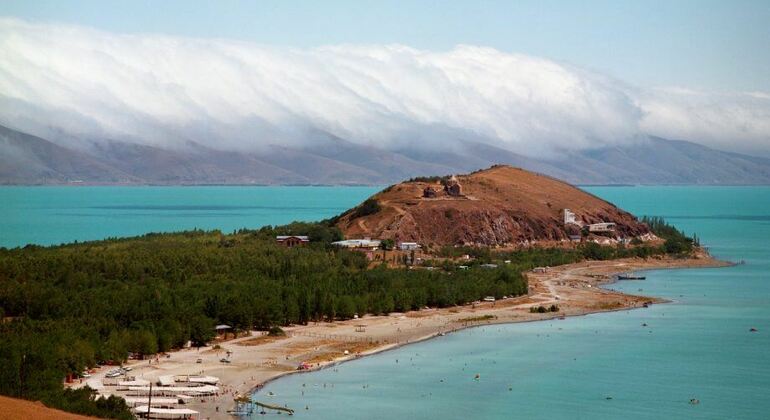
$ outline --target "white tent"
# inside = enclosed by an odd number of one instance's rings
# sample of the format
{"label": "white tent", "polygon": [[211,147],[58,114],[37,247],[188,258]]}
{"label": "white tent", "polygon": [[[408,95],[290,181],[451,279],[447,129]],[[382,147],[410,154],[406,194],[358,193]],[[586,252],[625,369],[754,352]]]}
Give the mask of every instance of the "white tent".
{"label": "white tent", "polygon": [[119,387],[144,386],[146,386],[150,384],[150,382],[146,380],[140,379],[134,379],[136,380],[126,381],[119,381],[118,384]]}
{"label": "white tent", "polygon": [[[155,387],[151,389],[152,395],[168,395],[185,394],[194,396],[209,395],[213,395],[218,393],[219,389],[217,386],[207,385],[197,386],[191,387],[183,386],[161,387]],[[150,394],[150,387],[144,386],[138,386],[134,387],[129,387],[129,392],[133,395],[146,395]]]}
{"label": "white tent", "polygon": [[189,381],[187,382],[198,383],[209,384],[213,385],[218,383],[219,382],[219,378],[218,377],[210,376],[189,376],[187,380]]}
{"label": "white tent", "polygon": [[153,397],[150,402],[149,396],[137,397],[131,397],[127,396],[123,398],[129,406],[134,407],[138,405],[142,405],[146,406],[151,403],[154,406],[162,406],[179,405],[179,398],[161,397]]}
{"label": "white tent", "polygon": [[169,409],[152,407],[152,409],[146,405],[142,405],[134,408],[134,412],[138,414],[143,413],[149,413],[154,418],[179,419],[177,418],[189,419],[199,415],[199,412],[191,409]]}

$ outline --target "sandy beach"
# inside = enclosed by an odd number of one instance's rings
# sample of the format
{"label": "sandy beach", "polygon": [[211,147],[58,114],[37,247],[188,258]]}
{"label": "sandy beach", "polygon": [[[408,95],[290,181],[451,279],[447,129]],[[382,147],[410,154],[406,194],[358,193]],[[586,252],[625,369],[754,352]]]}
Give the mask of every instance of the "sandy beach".
{"label": "sandy beach", "polygon": [[[218,343],[219,349],[213,346],[176,351],[158,359],[128,362],[134,377],[153,381],[162,375],[204,374],[220,378],[220,395],[195,400],[185,406],[201,413],[200,418],[229,418],[227,412],[235,407],[234,398],[238,395],[246,395],[267,382],[286,374],[299,372],[296,368],[302,363],[310,364],[313,369],[383,351],[460,329],[484,324],[523,322],[642,307],[665,301],[652,297],[623,294],[596,287],[615,281],[615,274],[653,269],[720,267],[731,265],[701,253],[690,259],[661,258],[590,261],[549,268],[545,273],[526,272],[529,279],[529,294],[525,296],[440,309],[426,309],[405,313],[392,313],[387,316],[370,316],[344,321],[311,323],[307,325],[285,327],[286,337],[268,337],[256,332]],[[531,306],[547,306],[558,305],[559,312],[530,313]],[[101,380],[109,369],[105,367],[94,373],[90,380]],[[231,363],[219,362],[229,351]],[[85,382],[73,386],[85,386]]]}

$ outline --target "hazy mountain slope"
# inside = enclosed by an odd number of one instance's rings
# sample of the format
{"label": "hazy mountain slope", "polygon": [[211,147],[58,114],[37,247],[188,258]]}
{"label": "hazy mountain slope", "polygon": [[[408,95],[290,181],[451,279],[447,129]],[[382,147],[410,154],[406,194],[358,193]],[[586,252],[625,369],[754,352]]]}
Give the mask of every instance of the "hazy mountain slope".
{"label": "hazy mountain slope", "polygon": [[714,150],[694,143],[653,138],[631,145],[578,152],[565,153],[557,159],[536,159],[480,142],[466,141],[451,141],[446,148],[438,149],[413,148],[390,151],[358,144],[323,133],[314,135],[303,148],[273,145],[259,152],[250,153],[214,150],[191,142],[183,151],[111,141],[99,141],[87,150],[77,150],[61,146],[41,138],[0,126],[0,184],[51,184],[81,181],[89,183],[214,184],[390,184],[417,176],[468,172],[496,164],[506,164],[549,175],[574,184],[770,184],[770,159]]}
{"label": "hazy mountain slope", "polygon": [[454,165],[445,165],[436,161],[413,159],[403,154],[376,148],[372,146],[359,145],[327,134],[313,142],[312,145],[303,149],[314,154],[371,170],[379,173],[384,181],[401,180],[419,175],[447,173],[457,170]]}
{"label": "hazy mountain slope", "polygon": [[268,151],[260,154],[260,158],[286,170],[302,176],[307,184],[380,184],[385,182],[383,174],[371,169],[318,155],[308,151],[279,146],[271,146]]}
{"label": "hazy mountain slope", "polygon": [[78,181],[116,183],[137,182],[135,178],[92,157],[85,153],[62,147],[41,138],[0,126],[0,184],[54,184]]}
{"label": "hazy mountain slope", "polygon": [[306,179],[299,175],[258,159],[251,155],[242,153],[212,150],[192,143],[187,150],[181,151],[164,149],[148,146],[116,142],[107,142],[94,145],[93,153],[111,165],[151,183],[182,184],[193,184],[197,183],[210,184],[282,184],[305,183]]}

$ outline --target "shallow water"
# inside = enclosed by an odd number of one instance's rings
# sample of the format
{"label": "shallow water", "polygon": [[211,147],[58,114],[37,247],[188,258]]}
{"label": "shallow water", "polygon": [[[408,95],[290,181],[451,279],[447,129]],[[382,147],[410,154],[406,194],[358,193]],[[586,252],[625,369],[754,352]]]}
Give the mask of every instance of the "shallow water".
{"label": "shallow water", "polygon": [[[255,398],[296,408],[298,417],[318,419],[357,418],[365,419],[445,418],[580,418],[584,419],[649,418],[768,418],[770,405],[770,285],[767,274],[770,269],[770,216],[770,188],[653,187],[590,188],[589,190],[637,214],[662,215],[689,232],[696,231],[713,253],[722,258],[747,261],[745,265],[718,269],[648,271],[646,281],[626,281],[611,286],[615,289],[669,298],[676,302],[639,310],[590,315],[562,320],[474,328],[340,365],[334,369],[286,377],[267,385]],[[697,398],[701,404],[690,405],[690,398]],[[749,333],[753,326],[761,331]]]}

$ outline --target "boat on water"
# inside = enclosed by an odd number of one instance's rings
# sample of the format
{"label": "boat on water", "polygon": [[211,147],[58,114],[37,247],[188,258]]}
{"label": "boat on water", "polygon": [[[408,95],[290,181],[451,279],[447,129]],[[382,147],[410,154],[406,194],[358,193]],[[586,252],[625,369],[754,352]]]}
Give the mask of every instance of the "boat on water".
{"label": "boat on water", "polygon": [[622,274],[617,275],[617,279],[620,280],[645,280],[646,276],[635,275],[626,273]]}

